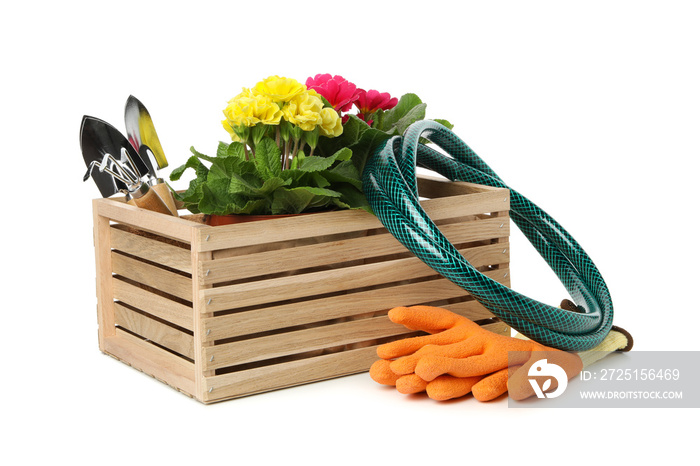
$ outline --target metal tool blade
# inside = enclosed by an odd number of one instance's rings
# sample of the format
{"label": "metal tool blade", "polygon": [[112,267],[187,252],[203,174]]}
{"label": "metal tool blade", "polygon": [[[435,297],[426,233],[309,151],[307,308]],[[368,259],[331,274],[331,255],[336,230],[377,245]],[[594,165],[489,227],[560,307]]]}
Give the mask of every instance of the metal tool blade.
{"label": "metal tool blade", "polygon": [[[96,134],[96,130],[94,124],[94,120],[90,117],[84,116],[81,122],[80,133],[80,143],[81,149],[86,166],[89,170],[89,174],[93,179],[103,197],[109,197],[126,188],[126,184],[113,176],[107,171],[94,169],[95,163],[101,163],[104,158],[106,152],[102,146],[100,141]],[[106,168],[111,170],[111,166]],[[117,152],[116,157],[120,156]]]}
{"label": "metal tool blade", "polygon": [[[144,160],[149,160],[152,167],[155,160],[155,166],[160,169],[167,167],[168,163],[161,145],[150,115],[145,106],[136,98],[131,94],[126,102],[125,111],[125,119],[127,134],[132,145],[139,153]],[[157,177],[154,169],[151,173],[153,177]]]}
{"label": "metal tool blade", "polygon": [[[122,170],[129,170],[139,179],[148,174],[148,168],[136,151],[123,134],[107,122],[91,116],[84,116],[81,128],[81,147],[87,168],[94,161],[102,162],[105,154],[109,154],[120,163]],[[121,189],[120,182],[115,182],[117,188]],[[97,173],[94,169],[93,174]]]}

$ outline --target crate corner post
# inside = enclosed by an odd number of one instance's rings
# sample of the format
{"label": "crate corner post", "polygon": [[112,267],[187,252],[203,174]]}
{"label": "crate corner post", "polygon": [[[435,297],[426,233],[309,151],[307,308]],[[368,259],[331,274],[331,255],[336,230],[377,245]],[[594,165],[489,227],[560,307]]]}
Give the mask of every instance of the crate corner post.
{"label": "crate corner post", "polygon": [[210,228],[203,225],[197,225],[192,227],[191,249],[192,271],[192,299],[193,321],[194,351],[194,367],[195,375],[194,396],[199,402],[207,403],[211,401],[210,393],[213,389],[207,389],[207,378],[215,375],[215,371],[209,370],[205,367],[204,358],[205,347],[213,344],[205,338],[204,319],[213,316],[213,313],[207,313],[203,290],[212,286],[204,283],[203,276],[206,272],[202,270],[202,263],[212,259],[212,251],[207,251],[203,244],[210,240]]}

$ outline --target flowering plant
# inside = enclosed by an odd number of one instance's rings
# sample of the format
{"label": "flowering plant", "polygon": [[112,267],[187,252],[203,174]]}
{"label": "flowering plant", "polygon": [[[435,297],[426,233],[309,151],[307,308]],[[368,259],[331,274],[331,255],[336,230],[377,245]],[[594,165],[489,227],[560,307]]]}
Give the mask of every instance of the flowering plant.
{"label": "flowering plant", "polygon": [[[177,181],[188,168],[194,169],[196,175],[185,192],[176,195],[190,212],[210,214],[289,214],[334,208],[360,208],[371,211],[362,192],[361,174],[368,156],[374,149],[391,136],[400,134],[414,121],[424,118],[425,106],[415,94],[407,94],[399,99],[375,90],[365,91],[341,77],[328,74],[319,74],[307,79],[305,85],[291,78],[271,76],[259,82],[253,88],[243,88],[242,92],[229,101],[223,112],[225,117],[221,124],[231,137],[231,143],[220,142],[215,157],[207,156],[191,148],[192,155],[185,164],[173,170],[169,179]],[[438,120],[450,127],[449,122]]]}

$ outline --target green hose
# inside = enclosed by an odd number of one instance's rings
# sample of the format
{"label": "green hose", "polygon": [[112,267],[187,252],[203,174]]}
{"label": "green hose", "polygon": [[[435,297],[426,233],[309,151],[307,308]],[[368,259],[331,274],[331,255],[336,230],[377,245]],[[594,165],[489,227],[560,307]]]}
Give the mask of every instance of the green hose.
{"label": "green hose", "polygon": [[[601,343],[612,327],[613,307],[607,285],[593,262],[571,235],[545,212],[522,195],[506,186],[498,175],[461,140],[453,132],[436,122],[424,120],[412,124],[403,135],[391,138],[371,156],[363,172],[363,189],[374,212],[386,228],[406,247],[434,270],[464,289],[495,315],[524,335],[542,344],[567,351],[585,351]],[[454,181],[463,181],[510,189],[511,218],[557,275],[581,312],[562,309],[533,300],[487,277],[474,268],[444,236],[420,206],[416,178],[417,165],[432,170]],[[444,150],[449,157],[419,142],[422,136]]]}

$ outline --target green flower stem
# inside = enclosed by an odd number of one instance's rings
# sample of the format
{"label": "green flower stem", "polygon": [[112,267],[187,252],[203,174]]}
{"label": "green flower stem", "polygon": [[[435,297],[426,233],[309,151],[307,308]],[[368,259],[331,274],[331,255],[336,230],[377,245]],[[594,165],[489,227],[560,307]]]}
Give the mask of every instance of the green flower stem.
{"label": "green flower stem", "polygon": [[294,138],[294,144],[290,159],[292,159],[295,157],[299,147],[299,139]]}

